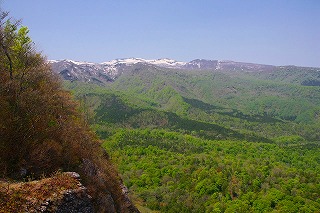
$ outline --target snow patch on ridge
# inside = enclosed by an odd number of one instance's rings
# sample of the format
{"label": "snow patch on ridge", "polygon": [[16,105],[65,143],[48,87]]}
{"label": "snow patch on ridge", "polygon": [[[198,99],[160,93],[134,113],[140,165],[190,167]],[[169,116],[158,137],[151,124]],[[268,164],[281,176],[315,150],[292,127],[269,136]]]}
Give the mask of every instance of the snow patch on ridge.
{"label": "snow patch on ridge", "polygon": [[106,62],[100,63],[103,65],[116,66],[114,65],[120,64],[131,65],[140,63],[156,65],[156,66],[167,67],[180,67],[186,64],[186,62],[180,62],[170,59],[153,59],[149,60],[140,58],[128,58],[126,59],[118,59]]}
{"label": "snow patch on ridge", "polygon": [[79,61],[75,61],[67,59],[65,60],[64,61],[72,63],[78,65],[95,65],[96,63],[89,62]]}

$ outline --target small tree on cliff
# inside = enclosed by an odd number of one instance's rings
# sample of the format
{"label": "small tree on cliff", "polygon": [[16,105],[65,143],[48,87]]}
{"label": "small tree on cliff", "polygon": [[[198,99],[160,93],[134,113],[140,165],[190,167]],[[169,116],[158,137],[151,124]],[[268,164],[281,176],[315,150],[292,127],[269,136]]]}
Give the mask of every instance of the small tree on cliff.
{"label": "small tree on cliff", "polygon": [[0,170],[5,175],[13,175],[21,166],[34,174],[51,172],[59,168],[69,168],[74,166],[79,163],[80,156],[84,154],[82,150],[91,149],[87,142],[94,139],[87,129],[81,122],[80,117],[76,109],[77,105],[72,99],[69,93],[63,90],[57,77],[51,71],[43,56],[36,52],[33,44],[28,35],[28,28],[24,27],[19,28],[19,22],[13,21],[8,17],[8,13],[2,12],[0,18],[0,112],[1,119],[0,122],[0,129],[1,165]]}

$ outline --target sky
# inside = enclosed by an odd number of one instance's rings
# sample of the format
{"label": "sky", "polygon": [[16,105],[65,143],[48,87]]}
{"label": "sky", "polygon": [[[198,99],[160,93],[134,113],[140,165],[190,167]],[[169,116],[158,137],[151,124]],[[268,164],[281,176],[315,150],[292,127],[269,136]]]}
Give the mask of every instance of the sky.
{"label": "sky", "polygon": [[132,57],[150,59],[168,58],[186,62],[195,59],[228,60],[277,65],[288,65],[320,67],[320,0],[314,0],[91,0],[0,0],[0,7],[16,19],[21,19],[23,25],[28,27],[30,31],[30,36],[35,43],[38,50],[42,52],[49,59],[70,59],[79,61],[102,62],[120,58],[128,58]]}

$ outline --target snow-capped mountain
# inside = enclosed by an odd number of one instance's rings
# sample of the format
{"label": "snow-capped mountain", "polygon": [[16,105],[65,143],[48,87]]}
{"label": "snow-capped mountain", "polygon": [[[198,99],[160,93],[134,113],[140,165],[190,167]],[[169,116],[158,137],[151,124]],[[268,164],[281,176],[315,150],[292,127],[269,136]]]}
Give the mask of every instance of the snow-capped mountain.
{"label": "snow-capped mountain", "polygon": [[65,79],[72,81],[76,80],[88,82],[93,82],[101,84],[113,81],[125,72],[127,72],[133,69],[141,68],[145,66],[160,67],[160,68],[173,69],[198,70],[227,71],[244,71],[248,72],[265,71],[272,71],[276,66],[247,63],[228,61],[208,60],[198,59],[188,62],[183,62],[170,59],[162,59],[150,60],[139,58],[128,58],[126,59],[118,59],[100,63],[82,62],[70,60],[49,60],[48,62],[51,64],[53,71],[57,73]]}
{"label": "snow-capped mountain", "polygon": [[54,72],[59,74],[63,79],[73,81],[77,80],[86,82],[90,81],[98,83],[102,83],[113,80],[110,74],[104,70],[102,65],[100,64],[85,62],[81,62],[69,60],[49,60],[49,65],[50,63]]}
{"label": "snow-capped mountain", "polygon": [[131,65],[140,63],[145,64],[150,64],[162,67],[173,68],[181,67],[185,65],[187,63],[185,62],[180,62],[170,59],[162,59],[150,60],[139,58],[130,58],[126,59],[118,59],[107,62],[104,62],[100,64],[111,66],[115,66],[120,64]]}
{"label": "snow-capped mountain", "polygon": [[131,67],[137,65],[150,65],[167,68],[182,68],[187,63],[177,61],[170,59],[166,59],[148,60],[140,58],[130,58],[126,59],[118,59],[101,63],[82,62],[70,60],[49,60],[48,62],[51,64],[53,71],[61,75],[64,79],[74,81],[72,80],[89,81],[96,81],[102,83],[115,80],[119,76],[121,75],[123,71],[127,70]]}

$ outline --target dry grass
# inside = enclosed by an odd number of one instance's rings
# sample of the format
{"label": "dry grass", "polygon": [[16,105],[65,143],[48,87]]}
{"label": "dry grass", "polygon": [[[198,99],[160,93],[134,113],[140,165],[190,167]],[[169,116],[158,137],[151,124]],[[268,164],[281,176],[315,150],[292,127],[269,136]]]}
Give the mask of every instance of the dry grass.
{"label": "dry grass", "polygon": [[36,212],[47,199],[52,201],[60,199],[65,191],[79,188],[80,182],[76,179],[67,174],[63,173],[59,173],[50,178],[46,178],[38,181],[25,182],[21,183],[12,183],[12,184],[5,182],[0,182],[0,213],[21,212]]}

